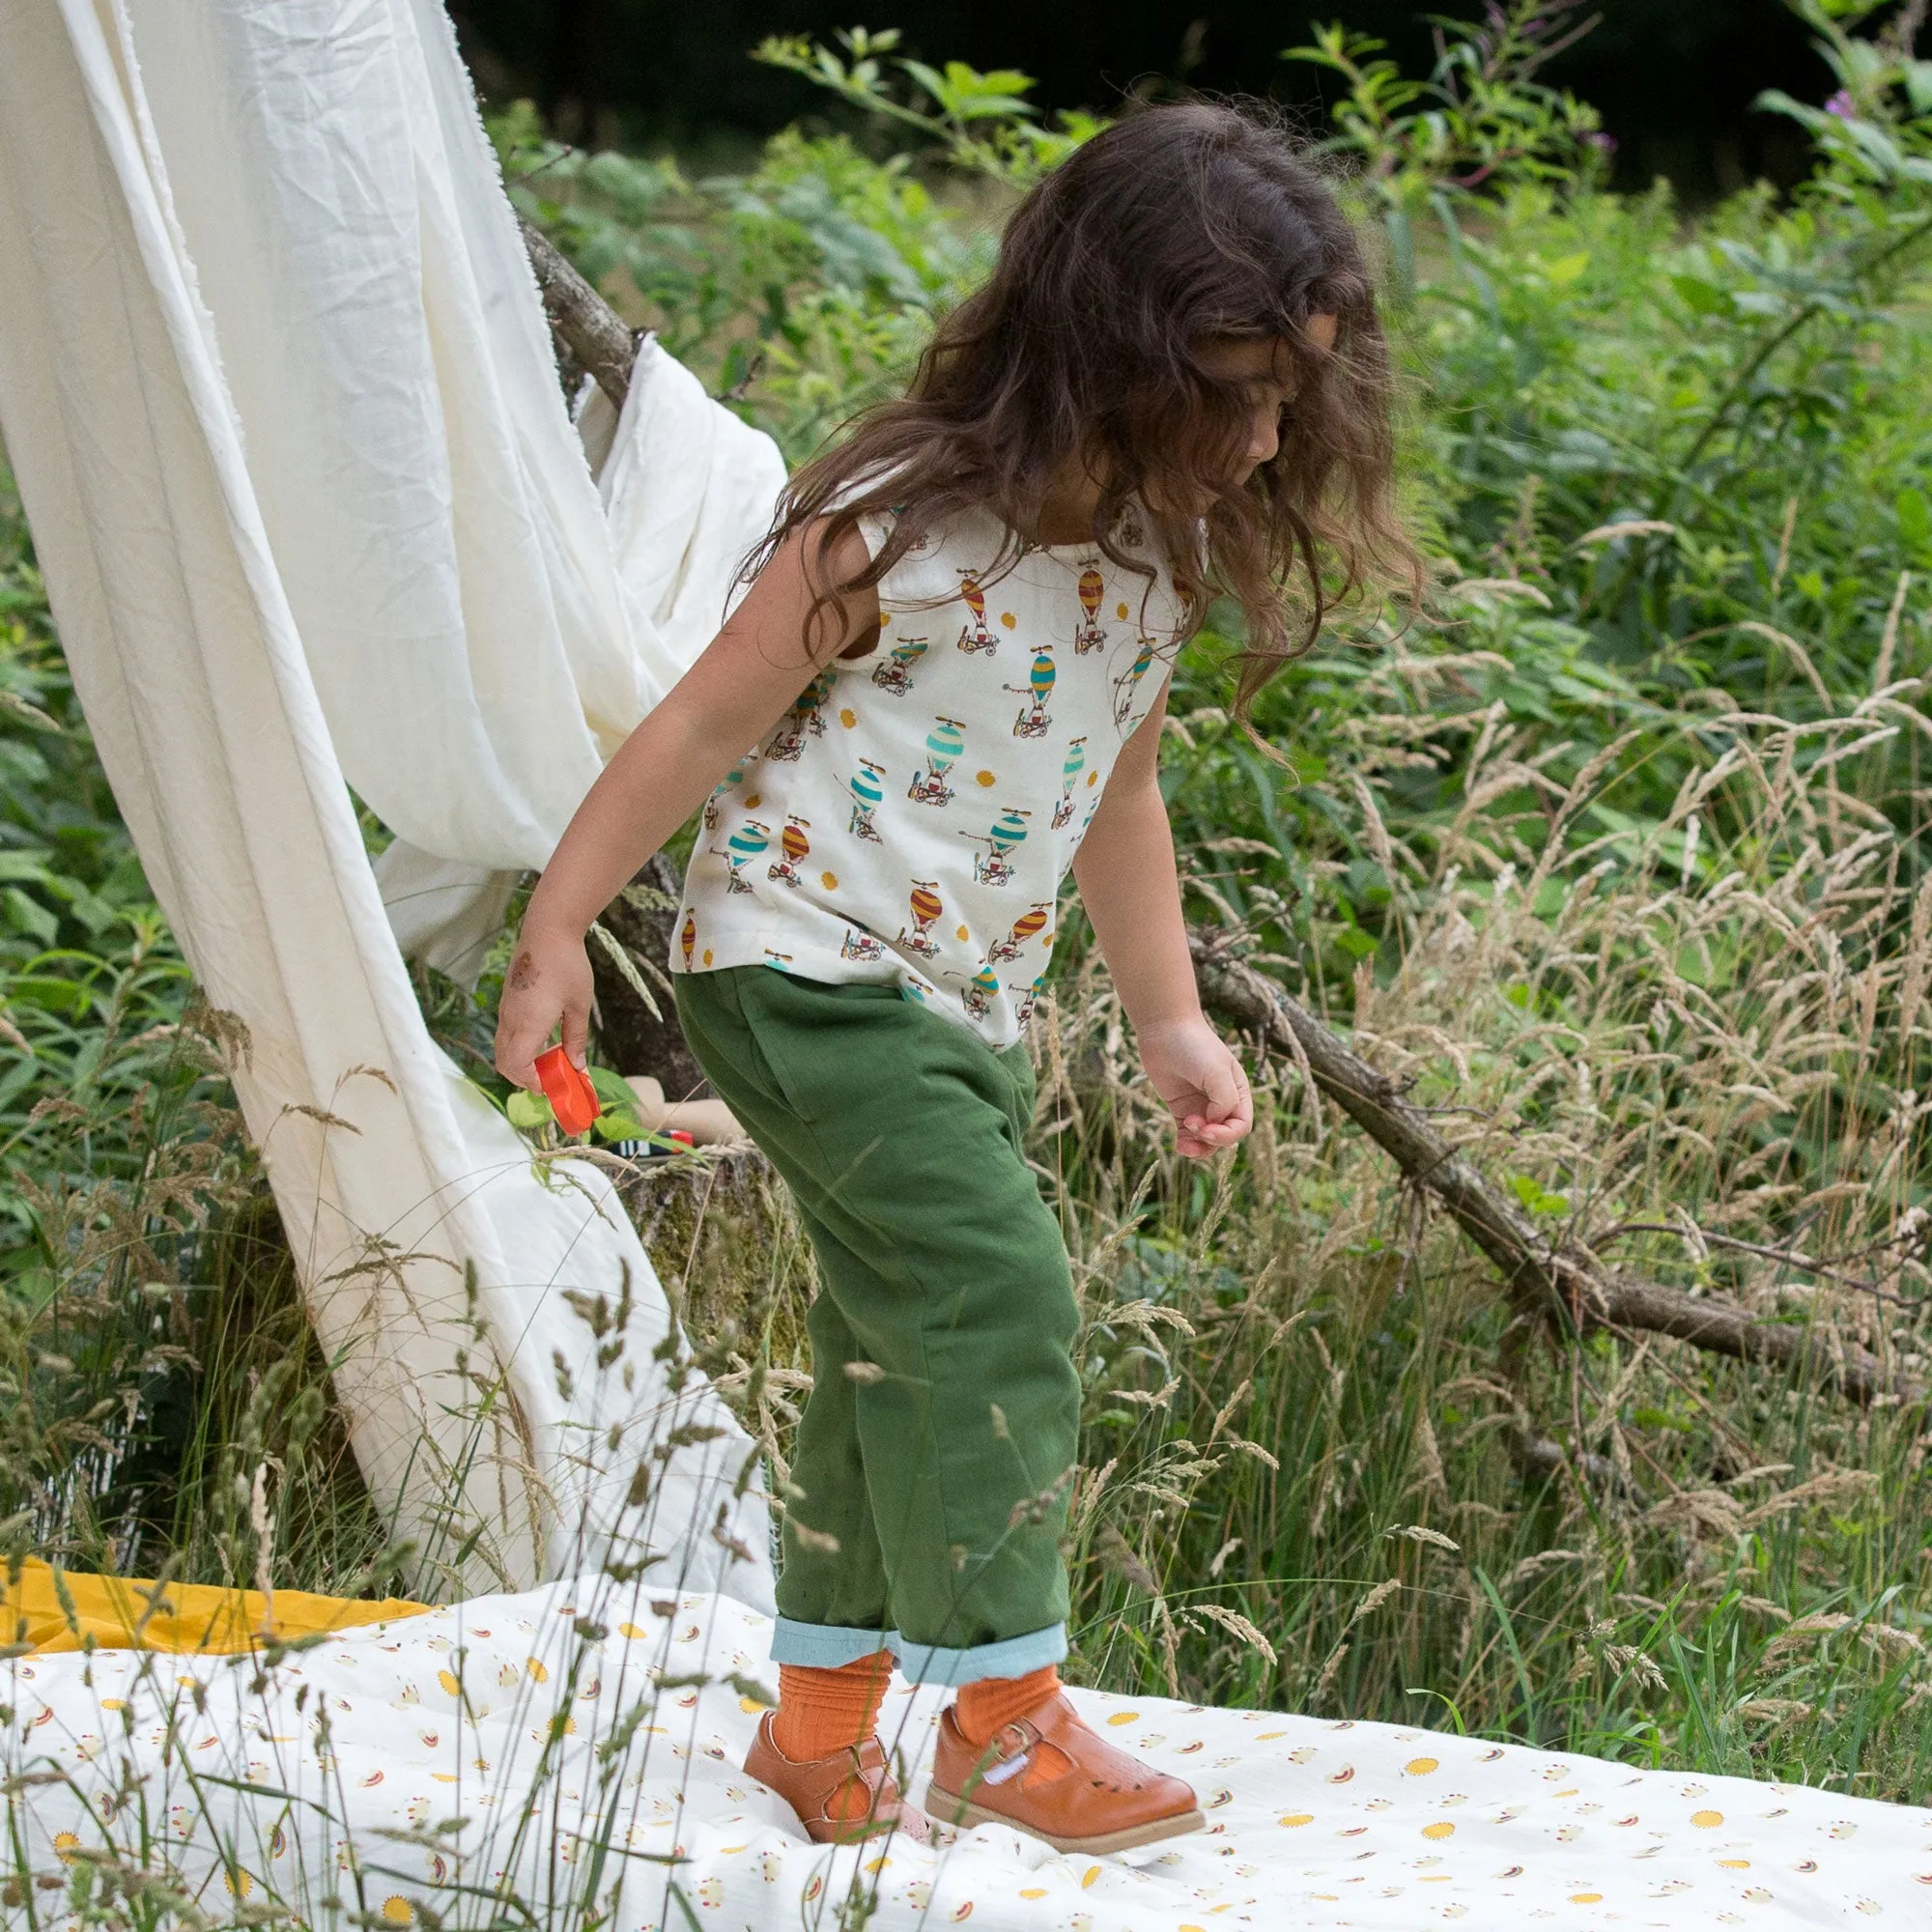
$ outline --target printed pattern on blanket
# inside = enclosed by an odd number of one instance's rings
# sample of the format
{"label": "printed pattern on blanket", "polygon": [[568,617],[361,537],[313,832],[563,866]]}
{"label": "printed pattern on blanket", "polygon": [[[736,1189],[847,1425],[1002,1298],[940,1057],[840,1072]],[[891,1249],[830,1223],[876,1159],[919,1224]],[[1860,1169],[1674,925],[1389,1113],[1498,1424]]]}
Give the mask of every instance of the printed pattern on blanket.
{"label": "printed pattern on blanket", "polygon": [[[128,1652],[21,1657],[8,1662],[9,1775],[56,1774],[14,1787],[27,1865],[63,1887],[104,1859],[158,1869],[213,1918],[280,1902],[308,1926],[420,1922],[423,1905],[453,1926],[490,1916],[479,1892],[509,1888],[547,1923],[576,1922],[595,1897],[614,1928],[710,1926],[766,1932],[834,1919],[852,1887],[874,1895],[879,1932],[961,1922],[1049,1932],[1211,1932],[1216,1925],[1408,1928],[1463,1919],[1487,1927],[1923,1925],[1932,1907],[1932,1812],[1805,1789],[1662,1772],[1409,1729],[1073,1692],[1081,1711],[1120,1743],[1197,1784],[1208,1831],[1112,1859],[1067,1857],[996,1827],[924,1849],[898,1838],[837,1851],[810,1844],[781,1802],[740,1771],[768,1669],[769,1620],[724,1597],[664,1595],[593,1577],[349,1631],[278,1655],[191,1659]],[[882,1732],[922,1777],[941,1695],[895,1688]],[[9,1903],[31,1896],[40,1925],[63,1923],[57,1893],[14,1886]]]}

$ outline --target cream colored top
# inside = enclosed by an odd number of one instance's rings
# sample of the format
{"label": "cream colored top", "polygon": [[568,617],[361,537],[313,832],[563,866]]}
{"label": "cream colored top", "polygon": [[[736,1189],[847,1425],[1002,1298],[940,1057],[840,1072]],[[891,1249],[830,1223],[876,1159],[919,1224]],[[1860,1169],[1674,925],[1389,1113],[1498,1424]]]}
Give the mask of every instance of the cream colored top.
{"label": "cream colored top", "polygon": [[[880,584],[880,641],[868,654],[829,665],[709,799],[687,877],[671,968],[688,973],[760,963],[819,981],[887,981],[1000,1048],[1022,1037],[1051,958],[1057,897],[1122,747],[1153,707],[1176,651],[1179,605],[1135,517],[1123,518],[1119,548],[1148,565],[1152,577],[1118,567],[1092,546],[1034,547],[997,577],[989,573],[1007,533],[991,516],[974,514],[925,535]],[[882,516],[860,526],[875,556],[892,523]]]}

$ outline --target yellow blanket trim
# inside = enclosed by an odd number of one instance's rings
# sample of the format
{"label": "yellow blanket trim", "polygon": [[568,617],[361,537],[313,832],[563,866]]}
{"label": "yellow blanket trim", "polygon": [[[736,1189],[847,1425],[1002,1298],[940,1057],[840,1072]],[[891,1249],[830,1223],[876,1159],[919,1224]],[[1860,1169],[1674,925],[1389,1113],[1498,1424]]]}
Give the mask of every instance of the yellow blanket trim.
{"label": "yellow blanket trim", "polygon": [[266,1637],[282,1641],[426,1613],[433,1606],[406,1600],[352,1600],[291,1590],[272,1593],[272,1618],[264,1623],[269,1602],[261,1592],[220,1586],[169,1583],[150,1615],[153,1582],[68,1572],[61,1573],[74,1614],[63,1607],[56,1591],[54,1568],[38,1559],[27,1559],[16,1582],[0,1562],[0,1644],[27,1643],[36,1652],[77,1651],[91,1641],[100,1649],[137,1648],[169,1653],[233,1654],[256,1648]]}

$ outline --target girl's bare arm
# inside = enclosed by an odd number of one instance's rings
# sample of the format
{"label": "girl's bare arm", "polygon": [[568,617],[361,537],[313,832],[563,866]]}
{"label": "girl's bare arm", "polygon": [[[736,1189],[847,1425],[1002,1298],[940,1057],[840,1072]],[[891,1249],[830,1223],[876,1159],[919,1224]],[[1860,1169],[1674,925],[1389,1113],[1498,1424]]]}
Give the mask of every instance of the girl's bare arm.
{"label": "girl's bare arm", "polygon": [[1199,1158],[1238,1143],[1252,1125],[1252,1100],[1240,1063],[1202,1014],[1185,931],[1171,830],[1158,783],[1158,753],[1167,702],[1165,692],[1121,753],[1073,867],[1082,900],[1135,1034],[1148,1076],[1176,1118],[1180,1152]]}
{"label": "girl's bare arm", "polygon": [[735,762],[759,742],[826,661],[866,641],[877,619],[867,596],[841,621],[836,610],[821,612],[808,648],[807,621],[817,582],[842,581],[866,565],[865,541],[855,530],[829,555],[814,534],[789,540],[758,577],[734,613],[675,687],[628,738],[580,805],[528,902],[501,1001],[496,1046],[497,1070],[521,1087],[537,1087],[533,1062],[561,1021],[563,1045],[576,1065],[583,1065],[592,977],[583,942],[589,926],[641,866],[693,813]]}

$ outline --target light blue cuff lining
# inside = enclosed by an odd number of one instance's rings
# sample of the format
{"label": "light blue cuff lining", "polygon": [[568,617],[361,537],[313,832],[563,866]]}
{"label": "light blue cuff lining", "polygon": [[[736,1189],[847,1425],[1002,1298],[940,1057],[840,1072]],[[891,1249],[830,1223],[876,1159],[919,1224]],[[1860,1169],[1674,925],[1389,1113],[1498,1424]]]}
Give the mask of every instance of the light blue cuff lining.
{"label": "light blue cuff lining", "polygon": [[1018,1677],[1065,1659],[1068,1649],[1064,1622],[1012,1638],[963,1648],[910,1644],[899,1633],[804,1623],[781,1616],[775,1622],[771,1651],[773,1662],[834,1669],[887,1649],[894,1654],[901,1674],[910,1682],[957,1686],[989,1678]]}
{"label": "light blue cuff lining", "polygon": [[895,1648],[895,1639],[892,1633],[800,1622],[781,1616],[775,1622],[771,1654],[773,1662],[822,1668],[837,1668],[876,1653]]}
{"label": "light blue cuff lining", "polygon": [[1065,1624],[1061,1623],[1015,1637],[964,1649],[912,1644],[895,1632],[889,1637],[904,1678],[913,1683],[936,1683],[954,1687],[983,1679],[1018,1677],[1062,1661],[1068,1654]]}

